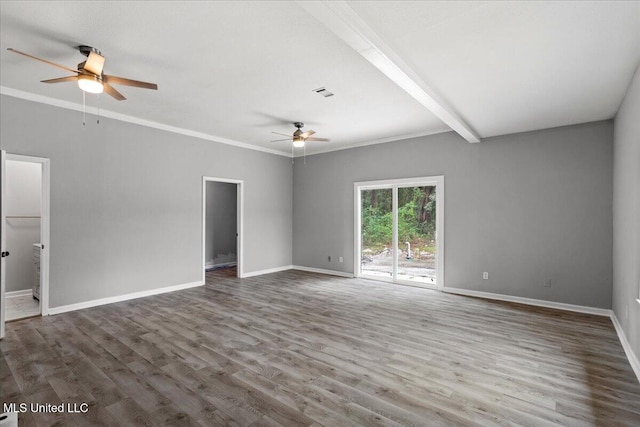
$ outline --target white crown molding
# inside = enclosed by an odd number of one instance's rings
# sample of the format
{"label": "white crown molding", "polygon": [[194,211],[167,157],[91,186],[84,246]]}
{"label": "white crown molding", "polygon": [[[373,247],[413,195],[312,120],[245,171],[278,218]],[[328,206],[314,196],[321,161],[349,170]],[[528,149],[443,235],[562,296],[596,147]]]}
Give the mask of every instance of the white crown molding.
{"label": "white crown molding", "polygon": [[[367,141],[358,142],[345,147],[335,148],[331,148],[315,150],[315,149],[311,152],[307,152],[305,156],[309,157],[318,154],[346,150],[361,147],[398,141],[421,137],[451,132],[453,131],[448,128],[424,132],[419,132],[408,134],[383,138]],[[295,158],[303,157],[305,154],[295,154]]]}
{"label": "white crown molding", "polygon": [[[116,120],[192,137],[233,146],[290,158],[301,158],[304,154],[292,154],[258,146],[186,129],[167,125],[107,110],[100,109],[100,116]],[[29,101],[66,109],[82,112],[84,108],[79,104],[15,89],[0,85],[0,94]],[[451,132],[450,128],[395,136],[360,142],[343,147],[315,150],[306,154],[307,157],[313,155],[336,151],[409,139],[443,133]],[[98,112],[96,107],[87,106],[86,111],[95,116]]]}
{"label": "white crown molding", "polygon": [[52,315],[94,307],[109,304],[155,295],[187,289],[205,285],[200,281],[165,287],[159,288],[128,294],[98,299],[62,306],[49,308],[48,314]]}
{"label": "white crown molding", "polygon": [[[164,124],[119,113],[108,110],[100,109],[100,116],[120,121],[192,137],[233,146],[276,155],[291,158],[291,154],[267,148],[257,146],[217,136]],[[0,86],[0,94],[29,101],[81,112],[83,111],[83,106],[75,103],[31,93],[3,86]],[[95,107],[87,106],[86,111],[96,116],[98,112]]]}

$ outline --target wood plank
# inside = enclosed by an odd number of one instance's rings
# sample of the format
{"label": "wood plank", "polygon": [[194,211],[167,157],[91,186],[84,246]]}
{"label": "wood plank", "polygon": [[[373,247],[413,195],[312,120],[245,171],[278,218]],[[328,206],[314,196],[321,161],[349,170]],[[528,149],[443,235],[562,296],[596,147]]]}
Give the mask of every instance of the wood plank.
{"label": "wood plank", "polygon": [[3,401],[21,401],[89,403],[88,414],[20,414],[20,425],[159,425],[300,426],[515,425],[640,426],[640,388],[609,318],[468,297],[365,280],[331,277],[308,272],[288,271],[247,279],[237,279],[233,269],[206,273],[207,286],[42,318],[26,319],[7,324],[7,337],[0,342],[0,396]]}

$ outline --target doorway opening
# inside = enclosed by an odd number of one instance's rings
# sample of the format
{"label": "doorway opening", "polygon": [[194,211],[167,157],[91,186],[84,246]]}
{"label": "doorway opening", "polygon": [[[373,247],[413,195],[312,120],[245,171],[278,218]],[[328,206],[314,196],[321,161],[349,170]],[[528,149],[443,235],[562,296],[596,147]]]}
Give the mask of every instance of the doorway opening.
{"label": "doorway opening", "polygon": [[363,182],[355,183],[355,211],[356,249],[354,270],[356,277],[363,277],[409,285],[441,289],[444,284],[444,255],[443,251],[444,233],[444,176]]}
{"label": "doorway opening", "polygon": [[36,316],[48,314],[49,256],[49,159],[2,153],[1,168],[1,232],[2,259],[0,272],[2,308],[0,337],[4,337],[4,326],[5,322]]}
{"label": "doorway opening", "polygon": [[206,281],[206,272],[223,269],[235,270],[234,277],[242,277],[242,240],[243,218],[242,209],[243,203],[243,181],[221,178],[203,177],[203,224],[202,228],[203,236],[202,262],[203,282]]}

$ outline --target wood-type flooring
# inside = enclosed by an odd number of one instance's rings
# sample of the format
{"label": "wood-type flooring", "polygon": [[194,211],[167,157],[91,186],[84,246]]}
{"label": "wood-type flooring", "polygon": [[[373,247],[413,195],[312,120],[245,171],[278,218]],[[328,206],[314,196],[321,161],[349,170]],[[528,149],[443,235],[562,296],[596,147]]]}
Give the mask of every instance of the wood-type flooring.
{"label": "wood-type flooring", "polygon": [[21,412],[19,427],[59,425],[167,426],[178,425],[280,426],[491,426],[503,425],[542,426],[640,426],[640,388],[609,318],[486,300],[373,281],[333,277],[298,271],[288,271],[244,279],[235,279],[235,269],[208,272],[206,286],[51,316],[7,323],[5,340],[0,341],[0,395],[2,403],[87,404],[85,413]]}

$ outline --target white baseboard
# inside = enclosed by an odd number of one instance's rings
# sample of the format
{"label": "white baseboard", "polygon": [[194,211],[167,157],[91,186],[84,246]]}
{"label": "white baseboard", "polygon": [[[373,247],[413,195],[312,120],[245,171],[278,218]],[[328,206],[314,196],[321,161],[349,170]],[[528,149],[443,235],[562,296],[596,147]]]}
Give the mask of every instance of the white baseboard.
{"label": "white baseboard", "polygon": [[342,277],[352,278],[355,276],[351,273],[348,273],[339,271],[323,269],[301,266],[294,265],[290,267],[295,270],[324,274]]}
{"label": "white baseboard", "polygon": [[241,278],[246,278],[258,276],[262,275],[267,274],[284,271],[292,269],[292,265],[287,265],[285,266],[277,267],[269,269],[262,270],[250,272],[244,272],[241,274]]}
{"label": "white baseboard", "polygon": [[289,270],[296,270],[319,273],[324,274],[343,277],[354,278],[353,274],[338,271],[315,268],[302,266],[292,265],[283,266],[274,268],[250,272],[242,274],[241,278],[246,278],[258,276],[266,274],[274,273]]}
{"label": "white baseboard", "polygon": [[628,341],[623,329],[618,320],[614,312],[612,310],[611,315],[611,319],[615,328],[623,348],[626,354],[632,368],[635,373],[638,380],[640,383],[640,362],[638,358],[633,351],[629,342]]}
{"label": "white baseboard", "polygon": [[535,306],[571,311],[609,317],[612,312],[610,309],[606,309],[555,302],[543,300],[520,297],[486,292],[457,288],[445,287],[441,290],[445,292],[468,296],[518,303]]}
{"label": "white baseboard", "polygon": [[5,292],[5,298],[12,298],[25,296],[30,295],[34,294],[33,293],[32,289],[27,289],[25,290],[13,291],[9,292]]}
{"label": "white baseboard", "polygon": [[235,261],[231,262],[228,262],[216,264],[209,264],[205,265],[205,270],[207,269],[223,267],[232,267],[237,265],[237,262]]}
{"label": "white baseboard", "polygon": [[50,308],[49,307],[48,314],[53,315],[78,310],[98,306],[119,302],[170,292],[196,287],[205,285],[200,281],[160,288],[128,294],[92,300],[79,303],[56,307]]}

